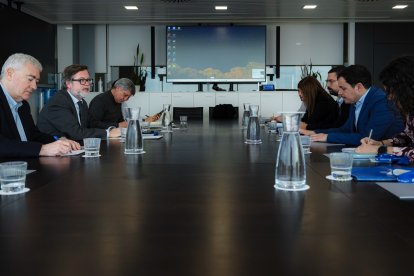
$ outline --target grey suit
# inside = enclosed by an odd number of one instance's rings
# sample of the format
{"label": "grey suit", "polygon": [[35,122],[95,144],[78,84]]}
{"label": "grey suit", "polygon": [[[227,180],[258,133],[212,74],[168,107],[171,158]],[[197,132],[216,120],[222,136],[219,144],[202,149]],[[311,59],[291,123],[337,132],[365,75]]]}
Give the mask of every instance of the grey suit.
{"label": "grey suit", "polygon": [[71,97],[67,91],[61,90],[52,97],[43,108],[40,113],[38,119],[38,123],[37,125],[40,130],[51,135],[64,136],[70,139],[77,140],[81,140],[88,137],[98,137],[103,139],[107,138],[106,130],[95,128],[89,128],[88,107],[86,102],[84,100],[81,112],[81,126],[79,123],[77,115],[77,111]]}

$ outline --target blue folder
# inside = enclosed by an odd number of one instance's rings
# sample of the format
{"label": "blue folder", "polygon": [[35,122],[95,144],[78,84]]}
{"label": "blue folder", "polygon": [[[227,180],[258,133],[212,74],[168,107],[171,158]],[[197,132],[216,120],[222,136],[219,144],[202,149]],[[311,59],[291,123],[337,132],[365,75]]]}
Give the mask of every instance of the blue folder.
{"label": "blue folder", "polygon": [[395,169],[395,167],[387,166],[376,166],[372,167],[356,167],[352,169],[352,174],[351,172],[352,177],[358,181],[367,181],[384,182],[382,181],[390,182],[397,181],[397,176],[393,175],[391,170]]}

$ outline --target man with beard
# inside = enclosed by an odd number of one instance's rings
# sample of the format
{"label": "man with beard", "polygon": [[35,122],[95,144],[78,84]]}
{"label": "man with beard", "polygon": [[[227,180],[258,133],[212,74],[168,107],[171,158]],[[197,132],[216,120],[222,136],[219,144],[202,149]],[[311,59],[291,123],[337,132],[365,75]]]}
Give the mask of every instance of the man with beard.
{"label": "man with beard", "polygon": [[120,136],[120,128],[108,127],[107,129],[93,128],[89,128],[88,106],[83,98],[89,94],[90,88],[93,84],[93,81],[90,77],[87,66],[75,64],[65,68],[63,74],[63,89],[54,95],[43,108],[39,115],[38,122],[38,128],[43,132],[61,137],[62,136],[76,140],[81,140],[85,138],[95,137],[105,139],[112,137],[116,137]]}
{"label": "man with beard", "polygon": [[346,144],[351,145],[360,145],[362,138],[370,136],[370,138],[379,141],[390,138],[404,129],[404,122],[394,104],[390,102],[382,89],[372,86],[372,81],[371,74],[365,66],[361,65],[352,65],[342,70],[338,75],[339,95],[343,98],[345,103],[352,104],[350,108],[348,119],[342,127],[310,131],[307,131],[306,135],[310,135],[312,141]]}
{"label": "man with beard", "polygon": [[338,118],[335,122],[333,127],[339,127],[343,125],[346,121],[348,118],[349,114],[350,104],[345,103],[343,99],[339,94],[338,96],[339,89],[337,77],[340,72],[346,68],[345,66],[342,65],[334,67],[328,71],[328,76],[326,81],[327,85],[327,88],[330,94],[337,97],[337,102],[339,106],[339,110],[338,108],[339,113]]}

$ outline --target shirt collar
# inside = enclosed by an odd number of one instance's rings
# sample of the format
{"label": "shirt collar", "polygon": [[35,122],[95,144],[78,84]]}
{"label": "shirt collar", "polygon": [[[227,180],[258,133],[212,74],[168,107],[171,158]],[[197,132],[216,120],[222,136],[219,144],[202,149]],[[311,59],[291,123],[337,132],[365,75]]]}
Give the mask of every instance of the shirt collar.
{"label": "shirt collar", "polygon": [[3,90],[3,92],[11,109],[17,110],[21,105],[22,107],[22,102],[16,102],[10,95],[2,84],[0,82],[0,85]]}
{"label": "shirt collar", "polygon": [[362,97],[361,95],[361,98],[354,104],[356,108],[362,106],[366,97],[369,92],[371,88],[370,87]]}

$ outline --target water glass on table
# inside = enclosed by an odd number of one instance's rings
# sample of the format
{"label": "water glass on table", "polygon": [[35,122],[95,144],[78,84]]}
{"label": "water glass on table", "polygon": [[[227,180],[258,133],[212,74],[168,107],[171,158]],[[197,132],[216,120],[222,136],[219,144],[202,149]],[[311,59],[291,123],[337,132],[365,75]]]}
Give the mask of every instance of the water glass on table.
{"label": "water glass on table", "polygon": [[301,144],[305,154],[310,153],[310,145],[311,143],[310,136],[306,136],[302,135],[300,137],[301,140]]}
{"label": "water glass on table", "polygon": [[348,153],[340,152],[330,153],[330,158],[331,174],[332,180],[341,181],[347,181],[352,179],[351,174],[352,168],[353,158],[352,154]]}
{"label": "water glass on table", "polygon": [[180,118],[180,129],[186,129],[188,128],[188,124],[187,121],[188,117],[184,115],[181,115]]}
{"label": "water glass on table", "polygon": [[83,138],[85,154],[84,157],[98,157],[100,156],[99,151],[100,150],[101,138]]}
{"label": "water glass on table", "polygon": [[5,162],[0,164],[0,173],[1,191],[4,193],[18,193],[23,191],[25,187],[25,183],[27,168],[27,162],[21,161],[14,161],[12,162]]}

